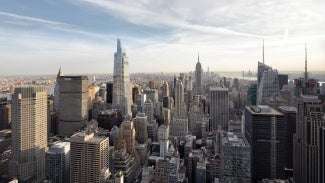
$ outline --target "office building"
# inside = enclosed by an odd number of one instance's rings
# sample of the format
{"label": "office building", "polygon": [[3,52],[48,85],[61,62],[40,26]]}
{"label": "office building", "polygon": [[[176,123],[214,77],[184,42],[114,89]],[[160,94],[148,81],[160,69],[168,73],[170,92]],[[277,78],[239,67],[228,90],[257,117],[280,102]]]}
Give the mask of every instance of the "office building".
{"label": "office building", "polygon": [[186,135],[188,134],[188,119],[173,118],[170,125],[170,135],[177,138],[178,141],[184,140]]}
{"label": "office building", "polygon": [[47,180],[57,183],[69,182],[70,180],[70,142],[58,142],[50,147],[48,151],[46,153],[46,176]]}
{"label": "office building", "polygon": [[10,103],[6,101],[7,102],[1,102],[0,100],[0,130],[9,129],[11,125],[11,103]]}
{"label": "office building", "polygon": [[269,97],[275,98],[280,96],[279,83],[278,73],[277,70],[270,69],[266,70],[262,73],[262,77],[258,85],[257,92],[257,101],[256,99],[257,105],[264,104],[265,104],[265,99]]}
{"label": "office building", "polygon": [[221,182],[225,183],[240,182],[250,182],[250,178],[251,172],[250,168],[251,164],[250,159],[251,159],[250,154],[250,146],[244,136],[240,133],[235,133],[230,132],[226,133],[222,133],[221,136],[220,157],[221,155]]}
{"label": "office building", "polygon": [[134,180],[136,168],[135,163],[135,159],[133,155],[126,152],[126,149],[119,149],[121,150],[116,150],[114,154],[114,163],[113,163],[115,171],[122,171],[124,176],[124,182],[127,183],[132,183]]}
{"label": "office building", "polygon": [[163,92],[162,96],[164,97],[168,97],[169,95],[169,85],[167,81],[165,81],[163,85]]}
{"label": "office building", "polygon": [[147,127],[148,122],[147,121],[147,115],[146,117],[145,113],[138,113],[135,120],[135,124],[136,140],[141,144],[142,144],[146,143],[148,138]]}
{"label": "office building", "polygon": [[209,99],[210,108],[209,106],[210,112],[210,130],[216,130],[216,129],[228,131],[229,111],[229,103],[228,88],[212,87],[210,87],[209,92]]}
{"label": "office building", "polygon": [[154,109],[152,101],[149,99],[148,98],[144,104],[143,103],[142,111],[147,117],[149,123],[151,123],[154,119]]}
{"label": "office building", "polygon": [[318,169],[318,182],[320,183],[325,181],[325,127],[319,127],[318,130],[318,140],[319,144],[318,151],[319,162]]}
{"label": "office building", "polygon": [[250,105],[256,105],[257,93],[257,85],[258,84],[254,83],[250,85],[247,90],[247,103]]}
{"label": "office building", "polygon": [[245,106],[245,136],[251,148],[251,179],[253,183],[260,181],[267,178],[272,179],[284,179],[285,177],[286,157],[287,153],[286,124],[285,126],[284,116],[282,113],[268,106],[262,105],[256,106]]}
{"label": "office building", "polygon": [[278,74],[279,84],[279,90],[282,90],[284,85],[288,85],[288,75],[284,74]]}
{"label": "office building", "polygon": [[106,103],[111,104],[112,104],[113,98],[113,83],[107,83],[106,86],[106,91],[107,89],[106,94]]}
{"label": "office building", "polygon": [[100,137],[94,136],[93,132],[90,133],[86,131],[77,133],[70,138],[71,142],[70,147],[71,152],[70,157],[71,157],[70,162],[70,183],[80,183],[99,182],[100,174],[103,169],[109,167],[109,139],[106,137]]}
{"label": "office building", "polygon": [[287,164],[285,169],[286,171],[286,178],[292,177],[293,175],[293,139],[294,135],[296,132],[296,122],[297,108],[292,106],[279,106],[278,109],[278,111],[282,112],[284,115],[284,119],[286,127],[287,150],[286,161],[287,159]]}
{"label": "office building", "polygon": [[122,48],[121,41],[120,39],[117,39],[117,50],[114,55],[114,62],[113,83],[113,93],[112,104],[114,108],[118,108],[122,111],[124,116],[131,115],[131,89],[130,85],[129,66],[129,61],[124,48]]}
{"label": "office building", "polygon": [[296,133],[293,140],[293,158],[294,180],[297,183],[310,183],[319,182],[318,177],[319,169],[319,165],[321,162],[318,152],[320,147],[320,142],[318,139],[319,128],[325,127],[325,123],[324,114],[322,111],[322,107],[323,105],[317,96],[307,95],[301,95],[298,105],[297,118],[296,129]]}
{"label": "office building", "polygon": [[198,61],[196,65],[195,74],[195,95],[202,95],[203,90],[202,83],[202,68],[201,64],[199,60],[199,55],[198,57]]}
{"label": "office building", "polygon": [[58,131],[59,135],[65,136],[69,137],[76,131],[83,128],[88,121],[88,76],[60,76],[59,83],[59,108],[58,127]]}
{"label": "office building", "polygon": [[118,144],[116,148],[117,149],[119,150],[125,148],[128,153],[131,154],[135,152],[135,140],[136,134],[133,121],[123,121],[121,124],[119,131],[119,135]]}
{"label": "office building", "polygon": [[206,173],[206,162],[204,161],[200,161],[198,162],[197,163],[196,170],[195,179],[196,181],[194,182],[198,183],[202,182],[206,183],[207,179],[206,178],[207,171]]}
{"label": "office building", "polygon": [[179,118],[186,118],[186,107],[184,101],[184,88],[183,84],[181,80],[176,80],[175,97],[175,110],[174,117]]}
{"label": "office building", "polygon": [[20,182],[39,182],[45,178],[45,153],[47,149],[47,95],[44,87],[36,86],[29,86],[25,87],[16,87],[14,93],[12,96],[12,149],[11,147],[12,157],[9,164],[9,177],[12,178],[16,177]]}

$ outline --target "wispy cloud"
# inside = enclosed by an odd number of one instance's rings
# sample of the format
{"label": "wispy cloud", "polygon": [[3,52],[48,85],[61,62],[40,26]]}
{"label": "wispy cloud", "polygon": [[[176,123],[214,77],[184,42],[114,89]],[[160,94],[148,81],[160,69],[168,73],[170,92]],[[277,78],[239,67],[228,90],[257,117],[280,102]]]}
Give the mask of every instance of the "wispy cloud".
{"label": "wispy cloud", "polygon": [[63,23],[61,22],[48,20],[39,18],[35,18],[27,16],[19,15],[5,12],[1,11],[0,10],[0,15],[6,16],[17,19],[31,21],[41,23],[53,25],[63,25],[68,26],[66,25],[72,26],[69,24]]}

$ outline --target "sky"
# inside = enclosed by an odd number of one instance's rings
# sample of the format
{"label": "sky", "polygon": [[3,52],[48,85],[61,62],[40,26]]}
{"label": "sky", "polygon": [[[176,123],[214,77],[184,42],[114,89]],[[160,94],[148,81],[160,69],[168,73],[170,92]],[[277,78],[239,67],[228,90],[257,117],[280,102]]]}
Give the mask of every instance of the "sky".
{"label": "sky", "polygon": [[262,61],[262,43],[264,38],[265,50],[265,63],[280,71],[300,71],[304,70],[305,50],[305,42],[307,46],[308,66],[309,71],[325,71],[325,0],[274,0],[270,1],[250,0],[143,0],[35,0],[31,1],[21,0],[0,0],[0,75],[39,74],[56,74],[61,65],[64,73],[76,74],[81,73],[113,73],[113,56],[116,49],[116,39],[120,38],[129,58],[130,72],[186,72],[193,71],[199,55],[203,70],[218,71],[257,71],[257,61]]}

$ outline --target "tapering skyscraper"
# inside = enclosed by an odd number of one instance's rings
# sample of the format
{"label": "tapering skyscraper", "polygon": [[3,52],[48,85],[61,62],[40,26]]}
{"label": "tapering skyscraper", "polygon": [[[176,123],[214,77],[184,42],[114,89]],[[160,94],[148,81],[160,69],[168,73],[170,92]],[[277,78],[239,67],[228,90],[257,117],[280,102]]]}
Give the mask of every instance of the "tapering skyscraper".
{"label": "tapering skyscraper", "polygon": [[19,182],[41,182],[45,177],[45,152],[47,149],[47,95],[44,87],[29,86],[27,87],[21,87],[15,88],[14,94],[12,96],[12,155],[9,166],[9,177],[12,178],[16,177]]}
{"label": "tapering skyscraper", "polygon": [[201,64],[199,60],[199,55],[198,57],[198,61],[196,65],[195,76],[195,95],[202,95],[202,89],[203,91],[202,86],[202,68]]}
{"label": "tapering skyscraper", "polygon": [[129,67],[129,63],[128,58],[126,55],[125,49],[122,48],[121,41],[120,39],[117,39],[117,50],[114,55],[114,62],[113,83],[113,107],[121,109],[124,115],[128,115],[131,114],[131,91],[130,86]]}

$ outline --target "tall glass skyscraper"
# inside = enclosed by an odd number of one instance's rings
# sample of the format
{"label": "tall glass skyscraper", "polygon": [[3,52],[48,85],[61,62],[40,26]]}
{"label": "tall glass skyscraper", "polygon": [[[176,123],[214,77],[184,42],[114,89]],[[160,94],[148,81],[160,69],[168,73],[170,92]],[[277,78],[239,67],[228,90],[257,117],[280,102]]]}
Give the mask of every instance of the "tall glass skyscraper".
{"label": "tall glass skyscraper", "polygon": [[113,83],[113,107],[121,109],[123,113],[123,115],[127,115],[131,114],[131,98],[129,70],[129,65],[128,58],[126,55],[125,49],[122,48],[120,39],[117,39],[117,50],[114,55],[114,62]]}

